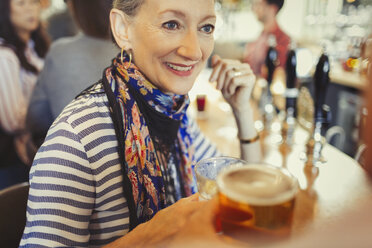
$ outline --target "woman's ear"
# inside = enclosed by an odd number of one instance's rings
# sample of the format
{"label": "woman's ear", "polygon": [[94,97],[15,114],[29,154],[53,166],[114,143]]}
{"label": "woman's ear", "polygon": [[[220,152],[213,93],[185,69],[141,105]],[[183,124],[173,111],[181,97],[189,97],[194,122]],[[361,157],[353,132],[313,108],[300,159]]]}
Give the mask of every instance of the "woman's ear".
{"label": "woman's ear", "polygon": [[124,48],[126,50],[132,49],[128,38],[129,24],[129,18],[123,11],[113,8],[110,12],[110,24],[112,33],[116,42],[120,48]]}

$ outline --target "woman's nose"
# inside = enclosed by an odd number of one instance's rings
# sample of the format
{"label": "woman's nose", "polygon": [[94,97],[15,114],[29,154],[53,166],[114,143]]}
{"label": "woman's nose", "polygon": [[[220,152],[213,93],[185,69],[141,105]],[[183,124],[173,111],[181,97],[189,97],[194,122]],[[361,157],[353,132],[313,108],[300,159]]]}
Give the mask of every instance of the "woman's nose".
{"label": "woman's nose", "polygon": [[202,57],[202,53],[198,36],[197,32],[189,31],[183,38],[179,47],[177,51],[179,55],[180,55],[188,59],[193,61],[197,61],[201,59]]}

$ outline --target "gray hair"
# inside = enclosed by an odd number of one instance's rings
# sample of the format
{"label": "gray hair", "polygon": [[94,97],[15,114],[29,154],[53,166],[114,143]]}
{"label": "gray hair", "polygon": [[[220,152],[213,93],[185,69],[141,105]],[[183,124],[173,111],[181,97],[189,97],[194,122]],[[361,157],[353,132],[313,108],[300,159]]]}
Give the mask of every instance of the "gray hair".
{"label": "gray hair", "polygon": [[113,3],[113,7],[122,11],[127,15],[131,17],[135,16],[137,13],[140,7],[144,2],[146,0],[114,0]]}

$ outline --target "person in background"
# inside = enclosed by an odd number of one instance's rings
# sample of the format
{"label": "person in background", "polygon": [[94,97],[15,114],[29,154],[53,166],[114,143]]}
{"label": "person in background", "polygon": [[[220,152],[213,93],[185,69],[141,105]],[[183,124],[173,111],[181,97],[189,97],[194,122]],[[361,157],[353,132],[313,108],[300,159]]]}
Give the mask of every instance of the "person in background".
{"label": "person in background", "polygon": [[27,124],[31,131],[35,142],[38,146],[42,143],[50,126],[66,105],[82,91],[101,77],[101,70],[109,65],[111,60],[119,51],[111,41],[109,26],[109,13],[112,4],[112,0],[67,0],[66,2],[78,26],[83,31],[72,37],[62,38],[53,43],[49,52],[46,57],[44,69],[40,73],[36,86],[29,105],[27,119]]}
{"label": "person in background", "polygon": [[263,65],[265,64],[265,60],[269,44],[268,42],[270,35],[274,36],[276,40],[276,48],[278,52],[279,67],[284,67],[285,65],[288,49],[290,42],[290,38],[287,34],[282,31],[277,22],[277,15],[284,3],[284,0],[254,0],[253,2],[252,9],[255,14],[257,18],[263,25],[263,30],[257,40],[253,42],[246,45],[243,57],[243,62],[250,64],[253,71],[257,76],[264,76],[263,69]]}
{"label": "person in background", "polygon": [[[112,61],[111,65],[104,70],[99,81],[85,90],[66,107],[53,123],[43,144],[37,154],[30,172],[30,187],[27,211],[27,221],[20,247],[102,247],[158,247],[171,241],[183,230],[189,228],[189,217],[200,210],[204,203],[197,201],[195,178],[192,169],[194,164],[202,159],[219,155],[218,151],[201,133],[195,121],[186,114],[190,101],[188,95],[198,75],[205,67],[214,46],[214,30],[216,19],[214,0],[115,0],[110,15],[112,34],[121,51]],[[209,81],[214,82],[232,108],[238,129],[242,159],[255,163],[260,160],[259,136],[254,127],[253,110],[248,103],[256,79],[248,64],[233,60],[225,60],[216,55],[211,58],[213,70]],[[82,61],[75,66],[80,70],[88,61]],[[216,232],[212,238],[220,239]]]}
{"label": "person in background", "polygon": [[29,167],[24,164],[29,163],[27,153],[26,145],[29,137],[25,129],[25,120],[28,104],[39,73],[43,66],[43,61],[49,47],[49,39],[44,31],[40,21],[40,3],[36,0],[1,0],[0,3],[0,155],[0,189],[18,182],[27,180]]}
{"label": "person in background", "polygon": [[78,32],[78,28],[75,23],[68,8],[64,8],[64,9],[54,13],[49,16],[46,20],[47,31],[52,40],[53,41],[54,41],[60,38],[67,37],[75,36]]}

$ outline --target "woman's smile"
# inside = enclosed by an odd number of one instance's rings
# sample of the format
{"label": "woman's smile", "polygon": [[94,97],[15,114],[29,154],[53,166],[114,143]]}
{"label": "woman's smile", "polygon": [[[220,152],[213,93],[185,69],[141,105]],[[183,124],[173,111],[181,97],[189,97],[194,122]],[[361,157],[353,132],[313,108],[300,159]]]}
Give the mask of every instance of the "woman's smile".
{"label": "woman's smile", "polygon": [[182,77],[190,76],[193,72],[193,70],[195,66],[195,64],[191,65],[180,64],[176,63],[165,62],[166,68],[173,73],[179,76],[184,76]]}

